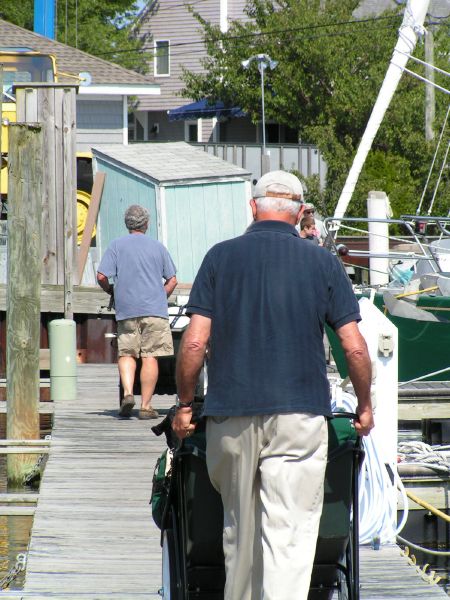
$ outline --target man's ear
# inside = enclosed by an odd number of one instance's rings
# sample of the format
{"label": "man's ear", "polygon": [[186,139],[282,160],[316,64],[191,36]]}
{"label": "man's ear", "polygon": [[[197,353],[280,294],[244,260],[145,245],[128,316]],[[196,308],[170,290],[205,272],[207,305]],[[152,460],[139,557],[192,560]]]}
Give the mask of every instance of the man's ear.
{"label": "man's ear", "polygon": [[305,205],[303,204],[301,204],[299,210],[297,214],[296,220],[296,224],[299,224],[302,217],[305,209]]}
{"label": "man's ear", "polygon": [[256,220],[257,211],[257,207],[255,199],[252,198],[249,203],[251,207],[252,213],[254,220]]}

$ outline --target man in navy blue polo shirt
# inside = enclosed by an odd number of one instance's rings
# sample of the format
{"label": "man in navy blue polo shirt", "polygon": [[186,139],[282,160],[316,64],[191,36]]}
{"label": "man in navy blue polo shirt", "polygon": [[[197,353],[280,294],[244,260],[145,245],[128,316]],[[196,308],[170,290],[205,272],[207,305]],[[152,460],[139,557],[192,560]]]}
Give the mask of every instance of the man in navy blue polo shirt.
{"label": "man in navy blue polo shirt", "polygon": [[178,407],[172,427],[180,438],[190,436],[196,426],[191,423],[194,390],[208,344],[208,387],[204,409],[207,420],[207,466],[212,483],[221,495],[224,508],[224,546],[226,573],[225,600],[307,600],[323,501],[323,488],[327,454],[327,419],[330,415],[330,396],[323,342],[324,322],[332,326],[341,341],[358,401],[359,422],[355,425],[360,435],[367,435],[374,425],[370,397],[371,366],[366,344],[358,329],[359,309],[350,282],[337,258],[327,250],[300,238],[295,228],[304,210],[302,185],[294,175],[281,171],[266,173],[257,183],[251,204],[254,222],[242,236],[217,244],[206,255],[194,283],[187,308],[192,319],[179,348],[177,369]]}

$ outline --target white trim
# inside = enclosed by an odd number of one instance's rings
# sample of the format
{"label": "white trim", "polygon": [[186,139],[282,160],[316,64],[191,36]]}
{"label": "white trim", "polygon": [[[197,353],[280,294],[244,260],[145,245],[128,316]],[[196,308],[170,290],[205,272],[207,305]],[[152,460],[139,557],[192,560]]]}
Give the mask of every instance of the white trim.
{"label": "white trim", "polygon": [[[170,40],[166,39],[154,39],[154,50],[153,69],[153,73],[154,77],[170,77],[171,64],[170,55]],[[167,47],[168,53],[168,72],[160,74],[157,71],[157,43],[165,43],[166,41],[168,45]]]}
{"label": "white trim", "polygon": [[201,118],[197,120],[197,142],[203,142],[202,136],[203,124],[203,119]]}
{"label": "white trim", "polygon": [[213,117],[212,120],[212,139],[213,143],[217,143],[218,141],[218,130],[220,126],[217,117]]}
{"label": "white trim", "polygon": [[156,217],[157,239],[162,242],[163,235],[162,226],[161,203],[161,191],[164,196],[166,190],[162,190],[159,185],[155,185],[155,199]]}
{"label": "white trim", "polygon": [[122,108],[123,120],[122,133],[123,143],[124,145],[128,145],[128,100],[127,96],[123,96]]}
{"label": "white trim", "polygon": [[111,84],[109,85],[92,85],[88,87],[78,87],[78,95],[97,95],[101,96],[108,95],[115,95],[119,96],[126,95],[160,95],[161,93],[159,84],[138,85],[116,84],[118,85]]}
{"label": "white trim", "polygon": [[228,31],[228,0],[220,0],[220,29],[222,33],[224,33]]}
{"label": "white trim", "polygon": [[161,236],[160,242],[167,248],[168,235],[167,228],[167,223],[166,200],[166,191],[164,187],[159,187],[159,197],[160,211],[159,209],[161,222],[160,226]]}

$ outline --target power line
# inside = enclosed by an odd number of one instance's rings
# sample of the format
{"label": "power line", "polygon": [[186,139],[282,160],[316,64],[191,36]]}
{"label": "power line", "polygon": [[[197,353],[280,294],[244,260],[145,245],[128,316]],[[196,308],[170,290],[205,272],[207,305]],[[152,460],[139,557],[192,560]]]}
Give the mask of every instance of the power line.
{"label": "power line", "polygon": [[[386,16],[384,17],[375,17],[358,20],[344,21],[333,23],[311,25],[309,26],[260,32],[248,33],[237,36],[229,36],[223,35],[217,38],[217,42],[243,39],[277,35],[287,33],[315,30],[323,28],[335,27],[343,25],[364,24],[384,20],[399,20],[400,16]],[[100,56],[115,55],[123,53],[147,51],[153,51],[154,47],[144,47],[134,50],[123,50],[109,51],[97,55]],[[199,41],[182,42],[171,44],[170,47],[190,46],[200,44],[205,44],[205,40],[197,40]]]}
{"label": "power line", "polygon": [[[323,34],[307,35],[301,36],[301,40],[309,40],[325,38],[330,38],[346,36],[353,36],[357,35],[357,32],[345,31],[347,32],[338,32]],[[154,58],[159,52],[153,48],[144,48],[139,49],[129,49],[131,50],[118,51],[117,54],[122,53],[136,53],[141,54],[146,53],[149,58]],[[170,52],[170,58],[187,56],[185,57],[189,57],[195,54],[201,54],[205,55],[205,48],[201,48],[197,49],[192,49],[188,51],[176,52]],[[389,30],[393,28],[388,26],[389,27],[376,27],[365,30],[368,32],[373,32]],[[174,44],[170,45],[170,49],[179,46]],[[205,42],[194,42],[189,45],[203,43]],[[183,43],[182,45],[188,45],[187,43]]]}

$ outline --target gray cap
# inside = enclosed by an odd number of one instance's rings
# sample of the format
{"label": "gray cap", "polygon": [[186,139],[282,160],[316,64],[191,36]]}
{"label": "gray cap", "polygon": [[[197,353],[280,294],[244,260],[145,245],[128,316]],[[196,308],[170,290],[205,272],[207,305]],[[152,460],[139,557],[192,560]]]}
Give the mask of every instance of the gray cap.
{"label": "gray cap", "polygon": [[253,197],[255,198],[270,197],[284,199],[288,199],[296,201],[303,202],[303,190],[301,182],[296,176],[291,173],[280,170],[267,173],[259,179],[254,189]]}

